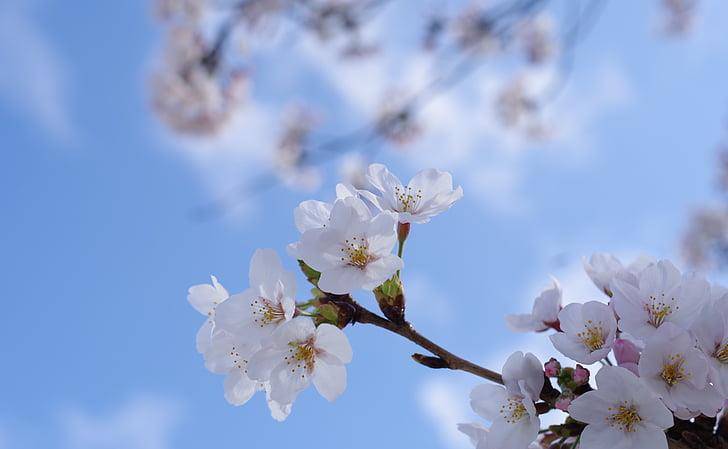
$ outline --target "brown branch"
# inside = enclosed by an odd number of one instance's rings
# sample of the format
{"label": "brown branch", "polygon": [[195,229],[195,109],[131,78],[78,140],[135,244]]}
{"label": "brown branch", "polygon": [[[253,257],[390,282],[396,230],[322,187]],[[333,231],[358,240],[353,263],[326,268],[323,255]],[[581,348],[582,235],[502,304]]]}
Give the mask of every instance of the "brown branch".
{"label": "brown branch", "polygon": [[354,306],[356,310],[354,317],[354,322],[373,325],[382,328],[405,338],[435,355],[437,357],[430,357],[419,354],[412,355],[414,360],[426,366],[433,368],[445,368],[467,372],[499,384],[504,384],[501,374],[478,365],[455,355],[427,338],[414,329],[412,325],[406,321],[402,324],[396,324],[370,311],[349,297],[345,301]]}

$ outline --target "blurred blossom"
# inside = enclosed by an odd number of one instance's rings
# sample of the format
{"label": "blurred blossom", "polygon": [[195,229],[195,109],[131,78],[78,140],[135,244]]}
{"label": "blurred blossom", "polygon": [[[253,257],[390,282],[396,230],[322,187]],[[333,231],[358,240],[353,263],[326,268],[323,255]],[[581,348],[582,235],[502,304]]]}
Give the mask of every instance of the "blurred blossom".
{"label": "blurred blossom", "polygon": [[682,246],[683,255],[691,266],[705,268],[725,265],[728,260],[728,215],[723,209],[703,209],[693,214],[687,230],[683,237]]}
{"label": "blurred blossom", "polygon": [[718,186],[721,192],[728,192],[728,142],[722,142],[719,148],[718,161]]}
{"label": "blurred blossom", "polygon": [[423,48],[427,51],[432,51],[438,47],[447,23],[445,18],[439,15],[432,15],[428,20],[425,29],[422,44]]}
{"label": "blurred blossom", "polygon": [[200,19],[203,14],[204,10],[207,5],[207,0],[156,0],[155,10],[157,17],[163,20],[196,21]]}
{"label": "blurred blossom", "polygon": [[366,175],[368,164],[364,157],[359,153],[348,153],[342,157],[338,169],[339,177],[343,183],[351,185],[357,189],[365,189],[369,187]]}
{"label": "blurred blossom", "polygon": [[421,124],[417,122],[411,106],[407,104],[405,97],[400,93],[391,91],[386,94],[378,112],[377,117],[376,129],[378,134],[385,139],[395,144],[403,146],[409,144],[421,135],[422,131]]}
{"label": "blurred blossom", "polygon": [[518,36],[527,61],[532,64],[541,64],[553,58],[557,50],[554,35],[554,23],[551,17],[543,14],[529,20],[523,22],[520,27]]}
{"label": "blurred blossom", "polygon": [[499,42],[497,37],[493,32],[493,23],[485,17],[484,10],[476,6],[472,6],[465,9],[455,20],[453,24],[453,30],[454,38],[458,46],[462,50],[473,51],[487,53],[497,50],[499,46]]}
{"label": "blurred blossom", "polygon": [[695,15],[698,3],[698,0],[662,0],[663,30],[669,35],[677,36],[685,34],[691,30],[694,23]]}
{"label": "blurred blossom", "polygon": [[229,122],[246,89],[247,75],[241,71],[233,72],[227,80],[221,80],[213,73],[208,72],[204,67],[196,66],[186,70],[176,71],[171,68],[156,74],[152,79],[153,105],[159,116],[168,126],[182,133],[205,135],[213,134],[221,130],[223,126]]}
{"label": "blurred blossom", "polygon": [[523,131],[528,137],[535,138],[544,138],[547,134],[547,130],[539,115],[540,110],[540,106],[535,96],[528,92],[525,79],[522,77],[517,77],[503,87],[497,97],[495,105],[495,109],[496,115],[503,126],[514,129]]}
{"label": "blurred blossom", "polygon": [[278,176],[289,186],[301,188],[305,190],[315,190],[321,183],[321,173],[317,168],[306,164],[307,147],[309,143],[310,134],[319,121],[319,117],[310,109],[300,106],[289,106],[284,115],[282,129],[274,154],[274,165]]}
{"label": "blurred blossom", "polygon": [[259,25],[263,19],[270,17],[281,11],[284,6],[285,6],[286,0],[248,0],[241,3],[238,6],[241,19],[248,25],[252,27],[255,27]]}

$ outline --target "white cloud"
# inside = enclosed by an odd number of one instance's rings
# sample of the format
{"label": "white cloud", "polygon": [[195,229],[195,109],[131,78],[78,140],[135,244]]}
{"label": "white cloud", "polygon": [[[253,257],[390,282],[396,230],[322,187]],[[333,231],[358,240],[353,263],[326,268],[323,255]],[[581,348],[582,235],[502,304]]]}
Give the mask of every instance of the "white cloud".
{"label": "white cloud", "polygon": [[180,406],[176,402],[152,396],[138,396],[123,403],[114,411],[99,415],[78,409],[66,411],[62,416],[64,428],[69,446],[73,449],[170,449],[172,445],[171,441],[173,432],[178,424],[181,416]]}
{"label": "white cloud", "polygon": [[453,313],[451,305],[444,293],[438,289],[437,285],[429,278],[421,273],[405,272],[403,275],[406,288],[407,308],[407,315],[409,320],[417,324],[426,323],[430,323],[441,326],[446,326],[453,322]]}
{"label": "white cloud", "polygon": [[[530,208],[522,188],[527,181],[529,157],[537,152],[549,155],[549,163],[560,170],[576,167],[588,160],[594,145],[592,138],[595,127],[604,115],[632,101],[633,90],[617,62],[607,60],[587,68],[580,66],[563,93],[543,111],[543,120],[554,125],[548,142],[535,142],[520,131],[503,128],[492,106],[502,87],[512,79],[513,73],[503,68],[504,64],[486,64],[463,82],[426,105],[419,116],[426,133],[406,151],[390,154],[417,169],[432,166],[455,171],[467,192],[493,211],[508,214],[526,214]],[[404,95],[419,92],[439,71],[442,60],[432,61],[427,54],[397,47],[397,42],[371,57],[342,62],[336,46],[323,44],[313,36],[301,35],[292,46],[288,39],[266,48],[266,52],[276,56],[263,59],[267,65],[286,60],[287,72],[314,81],[308,95],[315,95],[314,104],[327,103],[326,112],[348,126],[355,126],[363,121],[372,120],[386,96],[391,99],[396,88],[405,88]],[[248,119],[233,133],[229,151],[219,151],[198,141],[185,144],[185,152],[210,184],[230,186],[233,180],[243,179],[253,166],[258,172],[264,169],[274,137],[270,131],[276,127],[275,104],[283,101],[275,92],[257,91],[258,104],[248,106]],[[550,86],[556,75],[556,68],[551,66],[529,72],[525,79],[531,88]],[[377,36],[388,35],[393,18],[404,11],[390,10],[367,27],[367,32]],[[193,150],[198,145],[207,148],[201,152]],[[330,91],[320,88],[320,80]],[[259,67],[258,72],[264,72],[266,67]],[[244,166],[247,171],[233,169]],[[266,105],[259,104],[264,97]]]}
{"label": "white cloud", "polygon": [[77,136],[77,131],[71,118],[68,94],[70,85],[68,64],[53,46],[52,40],[39,25],[34,16],[35,11],[29,3],[15,0],[9,0],[0,7],[0,63],[3,68],[0,72],[0,98],[35,122],[54,139],[66,144],[73,141]]}
{"label": "white cloud", "polygon": [[442,443],[451,449],[458,449],[470,447],[467,437],[458,431],[457,424],[464,422],[471,422],[473,419],[468,407],[468,397],[469,391],[456,382],[439,379],[431,379],[422,383],[418,390],[417,397],[420,407],[431,421],[439,436]]}

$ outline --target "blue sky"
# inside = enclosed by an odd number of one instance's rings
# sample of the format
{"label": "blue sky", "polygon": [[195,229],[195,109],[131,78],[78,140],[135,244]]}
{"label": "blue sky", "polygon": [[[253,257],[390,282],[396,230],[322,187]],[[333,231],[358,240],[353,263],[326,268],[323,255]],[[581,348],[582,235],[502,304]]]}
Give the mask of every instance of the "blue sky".
{"label": "blue sky", "polygon": [[[454,373],[429,371],[408,361],[414,347],[377,329],[358,326],[346,330],[354,348],[347,391],[333,406],[309,390],[302,395],[285,425],[271,421],[261,397],[238,409],[227,405],[222,396],[222,379],[206,372],[194,347],[194,335],[202,319],[185,301],[187,287],[215,273],[232,292],[245,288],[249,256],[260,246],[283,250],[296,236],[291,209],[310,195],[325,199],[332,195],[328,181],[321,192],[306,195],[279,187],[251,200],[233,217],[201,223],[189,219],[190,209],[211,199],[263,164],[251,148],[269,132],[270,109],[303,88],[335,109],[354,111],[340,120],[353,123],[374,105],[370,93],[392,79],[407,83],[419,74],[389,58],[383,71],[364,66],[340,70],[330,63],[331,57],[303,42],[291,51],[284,38],[256,57],[265,69],[255,75],[263,86],[254,92],[240,128],[213,144],[177,139],[165,133],[146,106],[145,77],[160,37],[145,2],[48,1],[11,2],[0,5],[0,129],[2,136],[0,249],[4,312],[0,328],[4,359],[0,380],[0,449],[159,449],[273,447],[300,444],[306,447],[463,447],[451,422],[468,417],[467,392],[477,380]],[[422,332],[465,356],[499,368],[506,354],[516,349],[546,350],[544,337],[513,336],[505,329],[503,314],[524,310],[552,273],[562,280],[569,299],[597,297],[578,266],[580,257],[595,251],[677,257],[677,240],[690,209],[712,199],[714,147],[722,132],[725,115],[728,44],[720,35],[727,9],[706,1],[693,36],[675,42],[656,34],[656,2],[611,2],[591,36],[578,49],[577,66],[567,90],[553,107],[550,118],[559,131],[549,144],[531,144],[494,128],[480,112],[491,85],[505,75],[496,67],[485,67],[455,94],[433,104],[424,117],[434,130],[407,152],[385,151],[379,157],[404,178],[432,164],[451,170],[466,195],[451,211],[414,230],[407,248],[405,278],[409,286],[410,318]],[[280,69],[285,60],[295,65],[295,78]]]}

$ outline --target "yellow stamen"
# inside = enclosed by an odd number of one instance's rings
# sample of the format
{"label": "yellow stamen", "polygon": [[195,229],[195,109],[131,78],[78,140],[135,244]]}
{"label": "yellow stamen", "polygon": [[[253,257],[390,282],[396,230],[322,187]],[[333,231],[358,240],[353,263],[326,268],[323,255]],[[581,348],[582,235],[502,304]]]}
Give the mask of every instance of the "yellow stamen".
{"label": "yellow stamen", "polygon": [[670,386],[673,386],[689,377],[689,374],[686,373],[684,365],[685,361],[683,355],[674,355],[669,357],[669,360],[664,364],[660,375],[665,382]]}
{"label": "yellow stamen", "polygon": [[606,418],[608,423],[608,424],[624,432],[630,433],[635,431],[638,424],[641,423],[642,419],[638,413],[637,408],[633,405],[629,405],[625,402],[617,407],[609,407],[608,410],[612,413]]}

